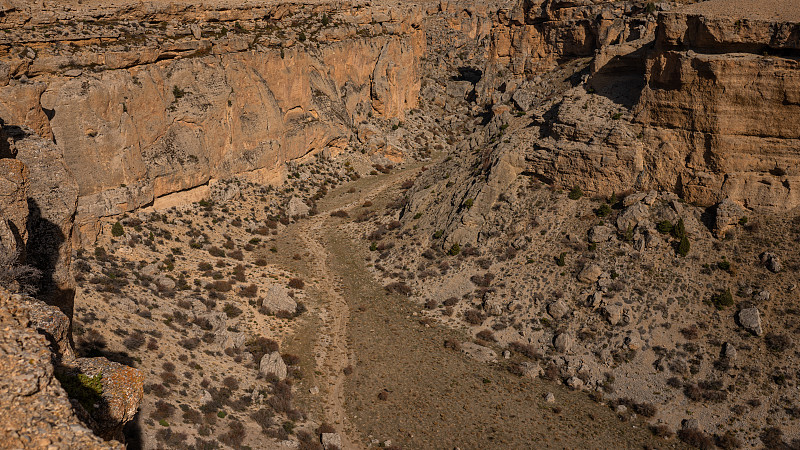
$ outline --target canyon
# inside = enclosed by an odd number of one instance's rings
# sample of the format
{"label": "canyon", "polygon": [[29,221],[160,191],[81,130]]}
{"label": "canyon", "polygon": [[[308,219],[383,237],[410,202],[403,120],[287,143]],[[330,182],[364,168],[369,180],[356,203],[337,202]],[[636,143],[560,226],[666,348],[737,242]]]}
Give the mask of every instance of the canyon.
{"label": "canyon", "polygon": [[788,0],[723,0],[666,2],[563,0],[392,2],[174,1],[5,0],[0,3],[0,314],[3,324],[4,410],[19,412],[3,421],[4,444],[12,448],[360,448],[619,447],[678,448],[797,447],[800,406],[792,393],[798,381],[796,284],[800,157],[800,10]]}

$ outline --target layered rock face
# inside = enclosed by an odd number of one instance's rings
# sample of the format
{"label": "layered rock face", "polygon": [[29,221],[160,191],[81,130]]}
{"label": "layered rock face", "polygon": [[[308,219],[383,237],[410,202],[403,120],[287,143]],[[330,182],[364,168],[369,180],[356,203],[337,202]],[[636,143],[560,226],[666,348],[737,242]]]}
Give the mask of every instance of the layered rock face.
{"label": "layered rock face", "polygon": [[[508,12],[501,11],[493,35],[492,51],[482,99],[503,115],[505,102],[535,115],[530,127],[515,132],[508,143],[495,143],[494,159],[499,170],[488,178],[499,185],[525,171],[562,186],[579,186],[586,190],[607,195],[631,189],[656,189],[673,191],[692,203],[709,206],[728,198],[748,208],[783,209],[800,205],[797,188],[797,163],[800,74],[797,60],[799,20],[776,0],[752,10],[739,1],[739,15],[730,13],[738,8],[728,2],[711,1],[655,13],[637,5],[590,2],[580,5],[555,3],[539,6],[524,1]],[[572,57],[575,63],[567,75],[577,87],[551,91],[555,97],[533,98],[531,92],[540,91],[547,74],[542,70]],[[510,123],[508,112],[498,122]],[[571,30],[566,35],[555,30]]]}
{"label": "layered rock face", "polygon": [[713,13],[719,2],[660,15],[655,50],[647,60],[646,85],[636,109],[637,121],[653,129],[653,139],[658,148],[670,147],[678,149],[687,166],[677,168],[683,193],[688,200],[703,204],[713,204],[728,196],[748,207],[790,208],[800,205],[798,151],[800,140],[800,65],[795,57],[800,54],[800,22],[795,20],[722,16]]}
{"label": "layered rock face", "polygon": [[[355,123],[369,115],[402,119],[406,110],[416,106],[419,89],[418,60],[424,50],[424,37],[418,29],[422,12],[411,10],[370,10],[280,5],[231,9],[174,8],[118,10],[117,22],[84,31],[67,26],[62,36],[43,36],[19,55],[9,52],[0,115],[7,124],[29,126],[44,138],[52,138],[64,152],[65,161],[78,183],[78,238],[85,243],[93,242],[98,218],[122,213],[150,204],[166,195],[206,184],[209,180],[243,173],[259,183],[280,180],[282,163],[328,148],[341,148],[349,143]],[[134,19],[171,20],[163,23],[137,25]],[[178,22],[190,16],[201,22],[188,26]],[[18,38],[8,29],[7,39]]]}

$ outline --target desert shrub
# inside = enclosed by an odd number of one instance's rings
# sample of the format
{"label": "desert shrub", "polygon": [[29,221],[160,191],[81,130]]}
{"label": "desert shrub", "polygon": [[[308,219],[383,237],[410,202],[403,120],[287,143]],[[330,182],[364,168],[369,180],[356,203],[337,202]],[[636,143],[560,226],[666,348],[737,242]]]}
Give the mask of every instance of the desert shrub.
{"label": "desert shrub", "polygon": [[273,386],[272,396],[269,398],[268,403],[276,413],[286,413],[292,410],[292,402],[293,396],[291,390],[291,385],[290,385],[284,381],[277,381]]}
{"label": "desert shrub", "polygon": [[349,215],[346,211],[342,210],[338,210],[330,213],[331,216],[336,217],[343,218],[347,218],[350,216]]}
{"label": "desert shrub", "polygon": [[242,250],[237,249],[232,251],[228,253],[228,256],[239,261],[243,261],[244,257]]}
{"label": "desert shrub", "polygon": [[238,381],[235,377],[231,376],[228,376],[223,379],[223,386],[231,391],[235,391],[239,389],[239,385]]}
{"label": "desert shrub", "polygon": [[484,319],[483,314],[479,310],[475,309],[471,309],[464,312],[464,320],[473,325],[478,325],[482,323]]}
{"label": "desert shrub", "polygon": [[213,269],[213,265],[207,262],[200,262],[198,265],[198,269],[202,271],[208,271]]}
{"label": "desert shrub", "polygon": [[167,419],[172,417],[176,409],[173,405],[163,400],[157,400],[154,405],[154,410],[150,413],[151,418],[156,420]]}
{"label": "desert shrub", "polygon": [[494,279],[495,275],[489,272],[484,273],[486,274],[480,275],[473,275],[470,279],[474,284],[480,287],[488,287]]}
{"label": "desert shrub", "polygon": [[288,287],[295,289],[303,289],[305,284],[303,280],[299,278],[291,278],[288,283]]}
{"label": "desert shrub", "polygon": [[444,306],[455,306],[457,303],[458,305],[459,299],[456,297],[450,297],[446,299],[445,299],[443,303]]}
{"label": "desert shrub", "polygon": [[660,437],[665,439],[670,438],[674,435],[669,426],[665,424],[655,424],[650,426],[650,430],[655,436]]}
{"label": "desert shrub", "polygon": [[537,359],[541,358],[541,354],[536,350],[534,346],[530,344],[526,344],[519,342],[511,342],[508,347],[512,352],[521,354],[528,358],[533,359]]}
{"label": "desert shrub", "polygon": [[123,345],[129,350],[136,350],[145,344],[146,338],[144,334],[138,331],[137,331],[127,336],[123,341]]}
{"label": "desert shrub", "polygon": [[768,350],[777,353],[781,353],[788,349],[792,347],[792,342],[789,336],[783,334],[779,334],[772,332],[765,334],[765,342]]}
{"label": "desert shrub", "polygon": [[223,309],[223,311],[227,316],[229,318],[233,318],[237,317],[242,314],[243,311],[238,307],[235,305],[231,303],[226,303]]}
{"label": "desert shrub", "polygon": [[383,287],[388,293],[395,293],[407,296],[411,295],[413,291],[409,285],[404,282],[394,282]]}
{"label": "desert shrub", "polygon": [[677,434],[680,440],[691,446],[704,450],[709,450],[714,448],[714,440],[709,436],[703,432],[697,429],[680,429]]}
{"label": "desert shrub", "polygon": [[262,431],[266,433],[274,424],[273,418],[274,414],[270,409],[264,408],[260,408],[250,414],[250,417],[261,427]]}
{"label": "desert shrub", "polygon": [[262,267],[267,265],[267,260],[264,258],[259,258],[254,261],[255,265]]}
{"label": "desert shrub", "polygon": [[219,436],[219,441],[234,448],[239,448],[246,437],[246,430],[243,424],[239,420],[234,420],[229,423],[229,428],[227,432]]}
{"label": "desert shrub", "polygon": [[427,299],[425,303],[425,308],[428,309],[434,309],[438,306],[438,302],[434,299]]}
{"label": "desert shrub", "polygon": [[715,436],[715,442],[718,447],[725,450],[742,448],[743,443],[736,435],[729,431],[726,431],[724,434]]}
{"label": "desert shrub", "polygon": [[258,292],[258,287],[254,284],[250,284],[249,286],[243,287],[240,291],[240,295],[244,297],[252,298],[256,296]]}
{"label": "desert shrub", "polygon": [[460,351],[461,349],[461,345],[458,341],[449,339],[444,340],[444,347],[456,351]]}
{"label": "desert shrub", "polygon": [[581,198],[584,194],[582,190],[577,186],[574,186],[570,191],[568,195],[568,198],[572,200],[577,200]]}
{"label": "desert shrub", "polygon": [[261,359],[265,354],[276,352],[280,349],[277,342],[264,336],[252,339],[245,343],[245,347],[252,355],[257,364]]}
{"label": "desert shrub", "polygon": [[208,248],[208,252],[211,256],[218,257],[223,257],[225,256],[225,252],[221,249],[220,248],[215,246],[212,246]]}
{"label": "desert shrub", "polygon": [[496,342],[496,339],[493,332],[490,330],[481,330],[481,331],[477,333],[477,338],[484,341],[491,342]]}
{"label": "desert shrub", "polygon": [[207,289],[218,292],[228,292],[232,289],[232,285],[229,281],[221,280],[217,280],[205,286]]}
{"label": "desert shrub", "polygon": [[202,414],[197,410],[190,408],[188,408],[182,412],[182,418],[185,423],[194,424],[200,424],[202,421]]}
{"label": "desert shrub", "polygon": [[197,348],[201,342],[199,338],[194,337],[192,338],[186,338],[179,341],[178,344],[187,349],[188,350],[193,350]]}

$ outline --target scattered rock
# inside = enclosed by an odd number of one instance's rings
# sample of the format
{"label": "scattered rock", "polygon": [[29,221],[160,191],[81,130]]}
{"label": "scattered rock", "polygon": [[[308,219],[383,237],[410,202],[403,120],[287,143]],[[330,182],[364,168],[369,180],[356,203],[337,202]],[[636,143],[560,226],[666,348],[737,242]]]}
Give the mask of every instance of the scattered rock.
{"label": "scattered rock", "polygon": [[555,403],[555,397],[553,393],[552,392],[548,392],[545,396],[544,398],[547,403]]}
{"label": "scattered rock", "polygon": [[609,226],[602,225],[598,225],[593,227],[589,231],[588,236],[589,242],[596,243],[606,242],[612,239],[616,233],[615,229]]}
{"label": "scattered rock", "polygon": [[259,366],[260,373],[265,376],[273,375],[282,380],[286,378],[288,374],[288,369],[279,352],[273,352],[262,357]]}
{"label": "scattered rock", "polygon": [[325,450],[334,449],[342,449],[342,441],[341,436],[337,433],[321,433],[321,444]]}
{"label": "scattered rock", "polygon": [[684,419],[681,423],[681,428],[685,430],[695,430],[699,429],[699,423],[697,419]]}
{"label": "scattered rock", "polygon": [[554,348],[558,351],[563,353],[568,352],[573,348],[574,340],[569,333],[559,333],[555,338],[553,342]]}
{"label": "scattered rock", "polygon": [[592,263],[583,268],[577,277],[579,281],[586,283],[593,283],[597,281],[603,273],[601,268],[596,264]]}
{"label": "scattered rock", "polygon": [[285,311],[293,314],[297,308],[297,304],[294,299],[290,296],[287,288],[283,285],[273,284],[268,288],[263,301],[262,306],[272,313],[276,313],[280,311]]}
{"label": "scattered rock", "polygon": [[581,379],[575,376],[573,376],[568,379],[566,383],[569,387],[573,389],[578,390],[582,389],[584,386],[584,381]]}
{"label": "scattered rock", "polygon": [[782,264],[779,257],[773,253],[769,252],[763,252],[760,257],[762,264],[769,270],[774,273],[779,273],[782,269]]}
{"label": "scattered rock", "polygon": [[736,358],[737,354],[737,350],[734,345],[729,342],[727,342],[723,344],[722,351],[722,356],[730,360],[734,360]]}
{"label": "scattered rock", "polygon": [[739,312],[738,317],[740,325],[744,328],[757,336],[761,336],[763,332],[759,308],[752,307],[754,308],[749,308],[743,309]]}

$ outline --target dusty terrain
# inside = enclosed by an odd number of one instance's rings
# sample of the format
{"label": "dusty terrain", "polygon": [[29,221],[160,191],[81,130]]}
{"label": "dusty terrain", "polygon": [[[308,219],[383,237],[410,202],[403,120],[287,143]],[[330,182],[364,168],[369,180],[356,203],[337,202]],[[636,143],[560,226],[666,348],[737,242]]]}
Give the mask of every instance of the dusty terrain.
{"label": "dusty terrain", "polygon": [[402,2],[135,1],[0,2],[0,319],[7,333],[2,355],[9,368],[2,408],[24,412],[2,423],[10,446],[30,447],[229,448],[798,448],[800,424],[797,284],[800,192],[800,54],[798,9],[785,0],[647,3],[638,1]]}

